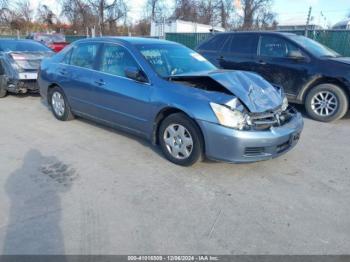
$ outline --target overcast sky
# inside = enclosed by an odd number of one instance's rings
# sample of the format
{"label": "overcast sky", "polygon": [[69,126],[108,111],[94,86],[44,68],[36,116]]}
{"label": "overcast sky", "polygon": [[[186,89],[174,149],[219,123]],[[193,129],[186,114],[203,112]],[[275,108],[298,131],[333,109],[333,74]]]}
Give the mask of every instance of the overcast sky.
{"label": "overcast sky", "polygon": [[[314,18],[313,23],[324,25],[337,23],[345,18],[346,14],[350,12],[350,0],[274,0],[273,9],[278,15],[278,20],[280,24],[304,24],[306,21],[309,5],[313,6],[312,15]],[[141,17],[144,11],[144,5],[146,0],[131,0],[126,2],[128,3],[130,10],[129,16],[131,21],[135,21]],[[56,13],[60,13],[59,5],[57,5],[58,0],[47,0],[43,1],[39,0],[30,0],[33,7],[36,8],[40,2],[48,5]],[[170,3],[174,1],[167,0]]]}

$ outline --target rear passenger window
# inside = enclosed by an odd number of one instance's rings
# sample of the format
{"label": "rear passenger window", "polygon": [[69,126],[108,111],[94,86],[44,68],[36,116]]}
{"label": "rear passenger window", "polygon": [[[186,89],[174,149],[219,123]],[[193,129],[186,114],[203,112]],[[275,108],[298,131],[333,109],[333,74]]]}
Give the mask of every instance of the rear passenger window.
{"label": "rear passenger window", "polygon": [[238,35],[233,35],[233,36],[227,50],[228,51],[232,53],[244,55],[255,55],[257,51],[258,37],[258,35],[250,34],[243,35],[237,34]]}
{"label": "rear passenger window", "polygon": [[62,60],[62,63],[67,64],[71,63],[70,62],[70,60],[73,49],[72,49],[68,51],[64,56]]}
{"label": "rear passenger window", "polygon": [[74,48],[70,58],[70,64],[73,65],[90,69],[93,69],[94,64],[98,48],[98,44],[96,43],[90,43],[86,44],[83,44],[79,45],[75,48]]}
{"label": "rear passenger window", "polygon": [[206,42],[199,46],[198,50],[216,51],[220,50],[224,44],[227,39],[229,35],[225,34],[220,34],[216,36],[215,36]]}
{"label": "rear passenger window", "polygon": [[128,67],[134,67],[139,68],[139,66],[135,60],[131,55],[128,50],[121,46],[117,45],[105,45],[103,49],[101,61],[101,64],[99,70],[103,72],[118,76],[126,77],[125,74],[125,69]]}

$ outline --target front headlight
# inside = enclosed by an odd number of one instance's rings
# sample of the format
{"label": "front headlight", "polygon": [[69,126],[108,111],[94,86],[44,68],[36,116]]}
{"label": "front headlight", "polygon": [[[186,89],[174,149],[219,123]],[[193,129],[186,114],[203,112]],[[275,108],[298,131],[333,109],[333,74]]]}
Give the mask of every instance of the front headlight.
{"label": "front headlight", "polygon": [[214,103],[210,103],[210,105],[218,120],[221,125],[237,129],[243,129],[245,125],[245,117],[243,113],[237,110],[231,109],[225,106]]}
{"label": "front headlight", "polygon": [[283,111],[287,110],[288,106],[288,101],[287,97],[284,97],[282,105],[282,109],[281,107],[282,111]]}

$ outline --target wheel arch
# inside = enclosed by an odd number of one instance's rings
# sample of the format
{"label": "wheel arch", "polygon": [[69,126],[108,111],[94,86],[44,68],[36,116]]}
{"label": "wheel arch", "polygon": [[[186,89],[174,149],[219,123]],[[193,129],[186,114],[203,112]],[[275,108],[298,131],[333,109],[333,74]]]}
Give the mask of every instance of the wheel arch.
{"label": "wheel arch", "polygon": [[346,94],[349,100],[350,98],[350,88],[346,86],[346,84],[342,81],[336,78],[328,77],[320,77],[318,78],[317,78],[308,83],[300,92],[297,98],[297,100],[302,102],[304,105],[305,101],[305,100],[309,92],[316,86],[323,84],[333,84],[339,86]]}
{"label": "wheel arch", "polygon": [[49,84],[47,88],[47,92],[46,97],[48,105],[50,103],[49,99],[49,95],[50,91],[51,90],[55,87],[61,87],[56,83],[53,83]]}
{"label": "wheel arch", "polygon": [[198,124],[196,120],[183,110],[180,109],[175,107],[166,107],[159,111],[155,118],[153,122],[153,128],[151,140],[153,145],[158,145],[159,143],[158,139],[159,129],[161,124],[164,119],[173,114],[177,113],[181,113],[185,115],[194,122],[200,132],[200,134],[203,146],[203,152],[205,152],[205,143],[204,136],[203,132],[201,128]]}

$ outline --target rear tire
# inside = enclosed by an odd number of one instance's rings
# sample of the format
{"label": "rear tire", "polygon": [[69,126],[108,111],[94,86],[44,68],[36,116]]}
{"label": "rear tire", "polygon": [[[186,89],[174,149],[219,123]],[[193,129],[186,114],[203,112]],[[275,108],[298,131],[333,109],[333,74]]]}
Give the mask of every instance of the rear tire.
{"label": "rear tire", "polygon": [[50,107],[53,113],[56,118],[57,119],[61,121],[68,121],[74,119],[74,115],[72,113],[70,108],[69,103],[63,91],[60,87],[56,86],[56,87],[51,88],[48,93],[48,99]]}
{"label": "rear tire", "polygon": [[305,100],[305,107],[308,114],[312,119],[319,121],[326,122],[330,122],[338,120],[342,118],[347,112],[349,108],[349,104],[348,97],[344,90],[338,86],[333,84],[321,84],[311,89],[307,96]]}
{"label": "rear tire", "polygon": [[176,113],[169,116],[163,120],[160,126],[158,136],[159,142],[163,153],[168,160],[178,165],[185,166],[190,166],[196,163],[202,157],[203,147],[203,141],[201,133],[198,127],[194,121],[182,113]]}

